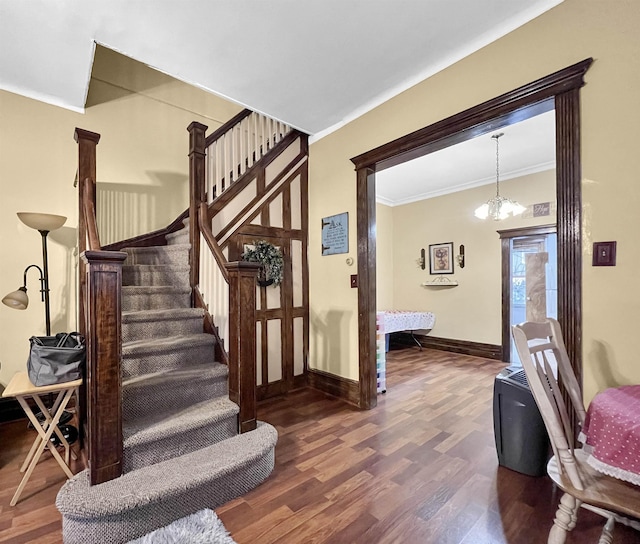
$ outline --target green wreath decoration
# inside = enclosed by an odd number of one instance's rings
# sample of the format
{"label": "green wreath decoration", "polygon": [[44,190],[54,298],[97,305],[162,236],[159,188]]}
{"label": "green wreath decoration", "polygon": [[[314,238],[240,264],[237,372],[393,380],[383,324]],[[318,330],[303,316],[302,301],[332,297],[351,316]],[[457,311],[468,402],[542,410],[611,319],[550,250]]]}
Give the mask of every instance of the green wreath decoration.
{"label": "green wreath decoration", "polygon": [[263,286],[272,285],[276,286],[281,284],[283,280],[284,268],[284,259],[281,250],[265,240],[258,240],[253,242],[253,248],[248,247],[242,255],[243,260],[249,262],[255,262],[262,265],[262,269],[258,277],[258,283]]}

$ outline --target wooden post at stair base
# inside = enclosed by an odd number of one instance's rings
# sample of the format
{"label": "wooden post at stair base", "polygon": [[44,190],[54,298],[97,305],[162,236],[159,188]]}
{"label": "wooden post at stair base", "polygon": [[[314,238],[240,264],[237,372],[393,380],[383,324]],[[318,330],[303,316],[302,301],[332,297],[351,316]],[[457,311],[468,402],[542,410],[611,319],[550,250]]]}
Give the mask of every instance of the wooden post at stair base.
{"label": "wooden post at stair base", "polygon": [[121,361],[122,357],[121,336],[121,301],[122,265],[127,255],[122,252],[96,251],[85,251],[81,256],[87,271],[86,282],[87,310],[86,320],[87,362],[85,376],[87,396],[87,454],[91,486],[118,478],[122,473],[123,438],[122,432],[121,381]]}
{"label": "wooden post at stair base", "polygon": [[190,261],[190,284],[192,292],[192,302],[195,306],[196,298],[195,290],[199,282],[200,230],[199,210],[201,203],[206,202],[206,172],[205,168],[206,150],[205,134],[208,127],[198,122],[192,122],[187,129],[189,133],[189,169],[190,191],[189,217]]}
{"label": "wooden post at stair base", "polygon": [[[91,193],[95,202],[96,158],[96,148],[100,138],[100,134],[75,127],[74,138],[78,145],[78,201],[79,205],[78,212],[78,235],[79,255],[87,249],[87,228],[84,210],[84,200],[86,193],[85,184],[92,184]],[[79,259],[78,281],[78,314],[79,332],[86,337],[85,322],[86,286],[86,268],[83,259]],[[85,433],[85,428],[87,412],[86,384],[84,381],[79,393],[79,402],[78,425],[80,433],[80,444],[84,449]]]}
{"label": "wooden post at stair base", "polygon": [[257,276],[260,269],[260,264],[241,261],[228,263],[225,266],[229,274],[229,396],[240,408],[238,424],[240,434],[256,429],[257,418],[256,381],[256,292]]}
{"label": "wooden post at stair base", "polygon": [[[87,230],[86,220],[84,215],[83,198],[86,193],[85,185],[88,183],[92,184],[92,192],[95,204],[96,156],[96,148],[100,138],[100,134],[77,128],[74,130],[74,139],[78,144],[78,189],[79,201],[78,224],[78,233],[79,253],[84,252],[87,248],[86,242]],[[79,321],[81,330],[78,332],[85,333],[82,329],[85,321],[84,316],[85,279],[84,274],[84,263],[81,262],[79,289]]]}

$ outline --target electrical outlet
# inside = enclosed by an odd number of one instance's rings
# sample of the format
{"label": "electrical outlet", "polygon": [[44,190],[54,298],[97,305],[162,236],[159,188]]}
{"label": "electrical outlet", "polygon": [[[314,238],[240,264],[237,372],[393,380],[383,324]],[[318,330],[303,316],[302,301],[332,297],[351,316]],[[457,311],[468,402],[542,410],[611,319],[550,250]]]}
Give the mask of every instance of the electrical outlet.
{"label": "electrical outlet", "polygon": [[350,278],[350,282],[351,288],[357,288],[358,286],[358,282],[357,275],[351,275]]}

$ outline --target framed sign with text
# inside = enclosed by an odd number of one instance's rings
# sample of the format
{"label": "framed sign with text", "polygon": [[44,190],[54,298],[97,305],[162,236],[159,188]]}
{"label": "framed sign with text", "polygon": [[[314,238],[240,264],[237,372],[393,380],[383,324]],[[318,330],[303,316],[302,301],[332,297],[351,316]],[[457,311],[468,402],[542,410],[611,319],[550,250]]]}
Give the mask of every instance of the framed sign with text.
{"label": "framed sign with text", "polygon": [[348,211],[337,215],[327,217],[322,219],[322,256],[335,254],[348,253],[349,249],[348,238],[349,234],[348,219]]}

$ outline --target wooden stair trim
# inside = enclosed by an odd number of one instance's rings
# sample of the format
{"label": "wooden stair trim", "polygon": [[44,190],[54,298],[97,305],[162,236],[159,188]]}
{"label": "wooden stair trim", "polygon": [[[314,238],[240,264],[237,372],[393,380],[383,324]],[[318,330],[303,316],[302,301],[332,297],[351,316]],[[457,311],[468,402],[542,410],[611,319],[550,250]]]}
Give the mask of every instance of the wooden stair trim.
{"label": "wooden stair trim", "polygon": [[141,247],[160,246],[167,245],[166,235],[176,232],[185,227],[183,222],[189,215],[189,209],[188,208],[166,227],[144,234],[104,246],[103,250],[114,251],[119,251],[124,248],[135,247]]}

